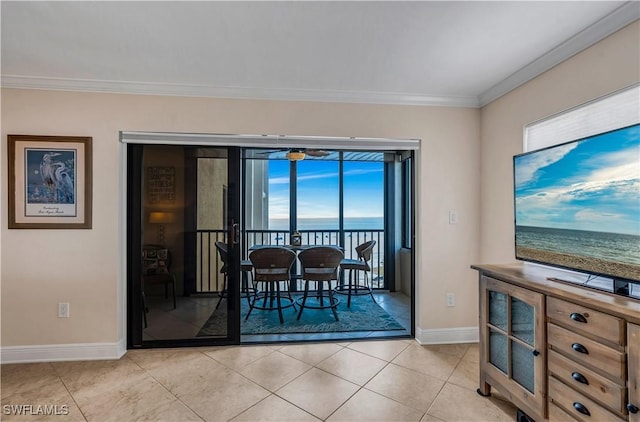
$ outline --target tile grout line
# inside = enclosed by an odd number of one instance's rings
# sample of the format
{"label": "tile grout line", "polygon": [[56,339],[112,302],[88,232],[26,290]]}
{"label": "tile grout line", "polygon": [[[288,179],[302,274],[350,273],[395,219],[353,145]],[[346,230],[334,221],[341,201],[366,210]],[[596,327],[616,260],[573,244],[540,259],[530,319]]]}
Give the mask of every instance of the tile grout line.
{"label": "tile grout line", "polygon": [[206,419],[196,411],[189,406],[188,404],[183,401],[176,395],[172,392],[159,380],[148,371],[132,359],[125,356],[124,358],[128,359],[142,370],[147,375],[156,382],[166,391],[175,398],[175,400],[183,405],[192,412],[199,418],[203,421],[206,421]]}
{"label": "tile grout line", "polygon": [[230,420],[237,417],[266,399],[271,396],[274,396],[290,404],[317,419],[320,419],[305,409],[291,402],[277,393],[277,392],[315,368],[315,369],[322,370],[316,367],[316,365],[330,358],[346,347],[340,345],[341,349],[335,352],[315,365],[311,365],[301,360],[283,353],[278,349],[249,363],[245,367],[258,361],[259,360],[276,352],[305,364],[309,365],[309,368],[283,385],[278,388],[274,391],[261,385],[247,377],[236,369],[228,367],[220,362],[209,356],[210,358],[226,367],[252,383],[269,392],[269,395],[255,403],[251,406],[243,410],[232,418]]}
{"label": "tile grout line", "polygon": [[67,392],[76,406],[80,412],[85,421],[89,421],[88,420],[83,410],[80,406],[64,381],[53,363],[50,362],[49,364]]}
{"label": "tile grout line", "polygon": [[[438,398],[446,386],[449,382],[449,380],[459,366],[463,362],[465,354],[469,351],[470,347],[467,347],[467,350],[462,355],[452,371],[444,382],[432,401],[429,406],[423,417],[427,415],[431,416],[435,417],[434,415],[429,415],[429,412],[433,407]],[[436,417],[437,419],[440,420],[442,419]],[[450,384],[458,385],[454,383]]]}
{"label": "tile grout line", "polygon": [[[328,419],[346,404],[352,398],[362,390],[365,389],[365,385],[368,383],[379,374],[389,365],[391,364],[391,361],[386,361],[386,364],[378,371],[365,382],[364,382],[362,386],[359,385],[338,375],[332,374],[326,371],[322,371],[337,377],[345,381],[349,382],[358,386],[358,389],[350,396],[328,416],[324,419],[325,421]],[[352,349],[348,349],[356,352],[363,353]],[[317,368],[319,371],[323,369]],[[364,353],[366,356],[370,356]],[[370,392],[371,390],[366,389]],[[385,397],[387,396],[382,396]]]}

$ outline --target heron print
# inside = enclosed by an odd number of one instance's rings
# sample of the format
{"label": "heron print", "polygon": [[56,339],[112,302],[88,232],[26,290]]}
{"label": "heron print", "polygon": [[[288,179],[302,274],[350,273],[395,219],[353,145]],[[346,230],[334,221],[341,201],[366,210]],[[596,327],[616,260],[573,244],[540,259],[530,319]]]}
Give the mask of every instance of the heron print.
{"label": "heron print", "polygon": [[72,149],[45,150],[41,149],[26,149],[27,171],[27,204],[75,204],[76,198],[75,186],[76,150]]}

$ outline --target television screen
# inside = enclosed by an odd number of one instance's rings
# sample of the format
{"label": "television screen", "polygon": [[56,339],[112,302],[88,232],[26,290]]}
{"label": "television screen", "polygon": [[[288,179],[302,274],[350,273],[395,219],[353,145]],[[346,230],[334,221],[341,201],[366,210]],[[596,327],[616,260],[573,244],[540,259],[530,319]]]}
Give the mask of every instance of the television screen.
{"label": "television screen", "polygon": [[631,126],[515,156],[514,161],[515,236],[516,258],[618,279],[640,282],[640,125]]}

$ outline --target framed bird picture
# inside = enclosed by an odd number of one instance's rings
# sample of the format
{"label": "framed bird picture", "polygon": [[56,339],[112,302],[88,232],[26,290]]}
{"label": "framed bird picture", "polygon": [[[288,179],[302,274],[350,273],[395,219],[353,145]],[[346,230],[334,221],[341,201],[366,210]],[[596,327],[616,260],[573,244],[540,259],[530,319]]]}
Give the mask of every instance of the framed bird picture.
{"label": "framed bird picture", "polygon": [[92,224],[92,137],[8,135],[8,152],[9,194],[8,203],[9,229],[90,229]]}

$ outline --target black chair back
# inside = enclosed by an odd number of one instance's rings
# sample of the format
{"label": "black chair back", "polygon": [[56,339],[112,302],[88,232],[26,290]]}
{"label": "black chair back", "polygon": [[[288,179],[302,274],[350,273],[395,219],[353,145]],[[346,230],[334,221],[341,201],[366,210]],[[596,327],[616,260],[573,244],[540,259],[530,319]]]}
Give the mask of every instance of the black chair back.
{"label": "black chair back", "polygon": [[219,254],[221,260],[223,264],[219,272],[225,274],[227,273],[228,269],[228,251],[227,244],[223,242],[219,241],[215,241],[215,246]]}

